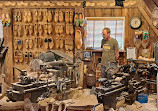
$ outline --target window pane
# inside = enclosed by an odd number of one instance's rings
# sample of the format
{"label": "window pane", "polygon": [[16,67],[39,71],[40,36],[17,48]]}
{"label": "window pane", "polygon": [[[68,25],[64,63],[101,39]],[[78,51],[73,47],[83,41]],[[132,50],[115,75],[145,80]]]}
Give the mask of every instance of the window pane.
{"label": "window pane", "polygon": [[114,38],[118,41],[119,47],[120,49],[124,50],[124,20],[88,20],[87,23],[87,47],[99,48],[101,47],[101,43],[102,37],[103,39],[101,32],[102,34],[102,30],[106,27],[110,28],[111,32],[111,35],[110,36]]}

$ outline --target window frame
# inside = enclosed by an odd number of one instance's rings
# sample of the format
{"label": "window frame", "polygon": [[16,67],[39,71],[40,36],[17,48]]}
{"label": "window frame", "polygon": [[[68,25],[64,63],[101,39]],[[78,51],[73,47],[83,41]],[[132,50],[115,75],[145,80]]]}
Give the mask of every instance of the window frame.
{"label": "window frame", "polygon": [[[126,36],[125,31],[125,17],[85,17],[85,21],[90,20],[95,20],[93,21],[98,20],[102,20],[100,21],[107,20],[123,20],[124,21],[124,25],[123,26],[124,30],[123,43],[123,50],[119,48],[120,51],[124,51],[125,49],[125,34]],[[87,35],[84,41],[85,41],[85,44],[87,41]],[[87,44],[86,43],[85,46],[85,50],[87,48]],[[87,23],[85,24],[86,26],[85,25],[86,29],[87,31]],[[94,38],[94,33],[93,36]],[[97,50],[96,48],[95,50]],[[93,42],[94,42],[94,41],[93,40]]]}

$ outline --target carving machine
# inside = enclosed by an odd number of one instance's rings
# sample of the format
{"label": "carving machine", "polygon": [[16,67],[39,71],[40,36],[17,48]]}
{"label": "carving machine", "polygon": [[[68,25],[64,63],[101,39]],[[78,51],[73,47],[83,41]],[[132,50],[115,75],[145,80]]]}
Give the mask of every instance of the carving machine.
{"label": "carving machine", "polygon": [[[31,71],[29,72],[25,71],[21,71],[20,69],[14,67],[14,69],[16,69],[20,71],[19,82],[13,83],[11,89],[7,91],[8,98],[13,101],[22,101],[26,98],[31,98],[29,99],[33,102],[37,102],[39,100],[44,99],[44,96],[42,95],[48,96],[51,91],[51,89],[55,90],[57,92],[67,91],[68,90],[75,85],[75,80],[74,67],[78,67],[73,65],[73,58],[70,57],[64,53],[61,52],[56,50],[51,50],[53,51],[49,51],[40,55],[39,59],[35,59],[31,62],[30,67]],[[39,99],[40,96],[43,97]]]}
{"label": "carving machine", "polygon": [[[136,99],[137,94],[145,90],[148,91],[149,88],[145,86],[147,86],[152,82],[154,81],[152,80],[150,80],[151,76],[154,76],[155,78],[158,69],[157,65],[153,65],[153,64],[147,66],[137,65],[133,63],[125,65],[119,67],[118,70],[112,68],[108,68],[105,72],[109,75],[111,75],[106,78],[101,78],[97,80],[101,85],[100,87],[96,87],[95,91],[99,103],[103,103],[104,107],[104,111],[108,111],[111,107],[112,108],[116,109],[116,106],[118,99],[122,97],[125,98],[126,103],[130,104],[134,104],[133,103]],[[156,85],[156,80],[155,83]]]}

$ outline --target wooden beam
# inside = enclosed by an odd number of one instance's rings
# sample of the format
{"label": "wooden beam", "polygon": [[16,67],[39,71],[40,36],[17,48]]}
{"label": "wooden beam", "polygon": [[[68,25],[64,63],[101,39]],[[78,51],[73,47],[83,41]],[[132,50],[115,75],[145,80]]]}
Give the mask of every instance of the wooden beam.
{"label": "wooden beam", "polygon": [[155,3],[155,2],[152,1],[154,0],[143,0],[148,8],[150,8],[148,9],[152,12],[155,7],[157,7]]}
{"label": "wooden beam", "polygon": [[153,1],[156,5],[158,8],[158,0],[153,0]]}
{"label": "wooden beam", "polygon": [[152,21],[146,12],[143,7],[138,7],[138,8],[148,23],[158,37],[158,30],[154,25],[153,27]]}

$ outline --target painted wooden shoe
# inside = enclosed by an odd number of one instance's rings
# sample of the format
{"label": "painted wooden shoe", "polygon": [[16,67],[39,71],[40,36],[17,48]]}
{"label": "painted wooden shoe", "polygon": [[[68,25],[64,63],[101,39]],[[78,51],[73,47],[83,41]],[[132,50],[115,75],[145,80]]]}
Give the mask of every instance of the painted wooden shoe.
{"label": "painted wooden shoe", "polygon": [[24,57],[24,62],[26,65],[29,61],[29,56],[28,52],[25,52]]}
{"label": "painted wooden shoe", "polygon": [[29,34],[32,35],[33,35],[33,28],[34,30],[33,24],[30,24],[29,27]]}
{"label": "painted wooden shoe", "polygon": [[28,21],[28,15],[27,11],[24,11],[24,17],[23,18],[25,23],[29,22]]}
{"label": "painted wooden shoe", "polygon": [[48,13],[46,9],[44,12],[44,18],[43,16],[44,22],[46,22],[48,21]]}
{"label": "painted wooden shoe", "polygon": [[31,39],[29,39],[29,49],[32,49],[33,47],[33,40]]}
{"label": "painted wooden shoe", "polygon": [[1,12],[1,16],[2,26],[5,26],[6,25],[6,21],[4,20],[6,20],[6,16],[5,12]]}
{"label": "painted wooden shoe", "polygon": [[29,49],[29,40],[27,39],[25,39],[25,48],[28,49]]}
{"label": "painted wooden shoe", "polygon": [[75,44],[78,50],[79,49],[80,49],[82,45],[82,35],[80,30],[77,30],[75,33]]}
{"label": "painted wooden shoe", "polygon": [[18,25],[16,24],[14,24],[13,30],[14,36],[16,36],[17,38],[18,34],[18,30],[17,32],[18,28]]}
{"label": "painted wooden shoe", "polygon": [[83,27],[85,23],[85,21],[83,13],[79,13],[79,22],[81,27]]}
{"label": "painted wooden shoe", "polygon": [[139,49],[142,43],[141,39],[135,39],[134,44],[137,49]]}
{"label": "painted wooden shoe", "polygon": [[32,14],[29,10],[28,12],[28,18],[27,18],[29,23],[33,22],[32,21]]}
{"label": "painted wooden shoe", "polygon": [[22,16],[21,11],[18,11],[18,21],[22,22],[20,21],[22,21]]}
{"label": "painted wooden shoe", "polygon": [[65,22],[68,23],[69,21],[69,15],[70,15],[68,10],[66,10],[65,15]]}
{"label": "painted wooden shoe", "polygon": [[73,35],[74,33],[74,29],[72,24],[69,25],[70,34]]}
{"label": "painted wooden shoe", "polygon": [[48,42],[49,48],[50,49],[54,48],[52,46],[52,38],[48,38]]}
{"label": "painted wooden shoe", "polygon": [[41,22],[42,22],[43,18],[43,16],[42,11],[38,11],[38,21]]}
{"label": "painted wooden shoe", "polygon": [[149,45],[149,39],[142,39],[142,46],[145,50]]}
{"label": "painted wooden shoe", "polygon": [[16,21],[17,23],[18,19],[18,11],[15,11],[14,14],[14,21]]}
{"label": "painted wooden shoe", "polygon": [[18,52],[20,51],[16,50],[15,49],[14,56],[14,60],[17,64],[19,60],[18,57]]}
{"label": "painted wooden shoe", "polygon": [[23,45],[22,40],[21,39],[17,39],[18,49],[21,50]]}
{"label": "painted wooden shoe", "polygon": [[59,10],[56,9],[55,12],[54,21],[57,22],[59,21]]}
{"label": "painted wooden shoe", "polygon": [[64,29],[63,30],[63,26],[60,22],[59,25],[59,34],[62,34]]}
{"label": "painted wooden shoe", "polygon": [[34,35],[37,36],[38,34],[38,24],[34,24]]}
{"label": "painted wooden shoe", "polygon": [[53,31],[52,24],[48,24],[48,33],[49,35],[52,34]]}
{"label": "painted wooden shoe", "polygon": [[59,34],[59,24],[57,22],[55,25],[55,33],[58,34]]}
{"label": "painted wooden shoe", "polygon": [[10,26],[11,22],[10,14],[9,13],[5,13],[7,14],[4,16],[6,16],[5,20],[6,26]]}
{"label": "painted wooden shoe", "polygon": [[14,49],[17,50],[18,49],[17,40],[18,39],[14,39]]}
{"label": "painted wooden shoe", "polygon": [[34,15],[34,21],[37,22],[38,22],[38,12],[39,11],[35,10]]}
{"label": "painted wooden shoe", "polygon": [[40,37],[42,34],[43,36],[43,27],[40,23],[38,29]]}
{"label": "painted wooden shoe", "polygon": [[77,26],[78,27],[80,23],[79,22],[79,14],[77,13],[75,13],[74,22],[75,26]]}
{"label": "painted wooden shoe", "polygon": [[73,23],[74,13],[71,9],[70,11],[70,19],[69,17],[70,23]]}
{"label": "painted wooden shoe", "polygon": [[44,27],[44,34],[47,35],[48,33],[48,24],[45,24]]}
{"label": "painted wooden shoe", "polygon": [[20,52],[18,54],[19,62],[22,63],[24,58],[23,55],[22,51],[18,51]]}
{"label": "painted wooden shoe", "polygon": [[51,22],[52,20],[52,11],[50,10],[48,10],[48,22]]}
{"label": "painted wooden shoe", "polygon": [[29,25],[26,24],[24,28],[24,35],[27,36],[29,35]]}
{"label": "painted wooden shoe", "polygon": [[31,62],[33,60],[33,56],[32,52],[29,52],[29,61]]}
{"label": "painted wooden shoe", "polygon": [[46,37],[44,40],[45,48],[48,49],[49,47],[48,43],[48,39]]}
{"label": "painted wooden shoe", "polygon": [[66,26],[66,34],[69,35],[70,34],[70,30],[69,23],[67,23]]}
{"label": "painted wooden shoe", "polygon": [[42,38],[38,38],[38,47],[40,48],[42,45]]}

